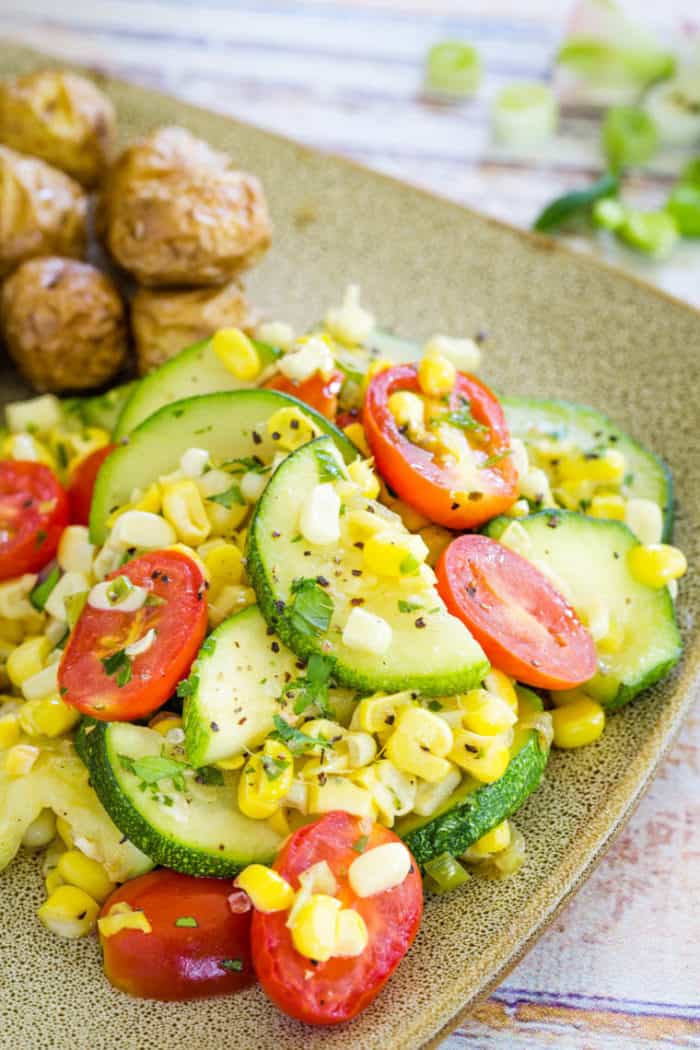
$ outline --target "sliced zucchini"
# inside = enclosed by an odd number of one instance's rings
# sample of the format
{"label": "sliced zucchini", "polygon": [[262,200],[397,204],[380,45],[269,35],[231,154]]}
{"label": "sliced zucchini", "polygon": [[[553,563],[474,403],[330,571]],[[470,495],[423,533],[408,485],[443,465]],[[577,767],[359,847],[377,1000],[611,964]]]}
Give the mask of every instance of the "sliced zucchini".
{"label": "sliced zucchini", "polygon": [[627,474],[623,490],[628,498],[644,498],[656,502],[662,509],[664,520],[664,540],[671,537],[673,522],[673,497],[671,473],[662,459],[639,443],[614,424],[608,417],[589,407],[562,400],[543,400],[531,398],[507,397],[501,399],[511,434],[523,440],[526,446],[544,437],[552,437],[561,440],[569,439],[585,454],[601,446],[617,448],[624,455],[627,465]]}
{"label": "sliced zucchini", "polygon": [[[435,587],[412,576],[402,581],[386,578],[364,589],[361,597],[352,598],[362,586],[363,553],[348,535],[350,513],[340,517],[342,539],[336,544],[322,546],[304,541],[299,531],[300,514],[316,486],[328,479],[326,464],[333,451],[329,438],[319,438],[293,453],[275,472],[256,507],[248,534],[247,572],[265,619],[295,653],[306,660],[316,652],[332,662],[336,682],[362,691],[414,689],[429,696],[456,694],[477,685],[488,671],[488,663],[480,647],[460,620],[449,614]],[[391,627],[391,644],[382,655],[345,645],[342,634],[354,603],[383,620]],[[311,630],[296,609],[300,580],[322,592],[327,607],[332,609],[327,629]],[[376,502],[358,497],[363,508],[380,517],[389,517],[395,530],[404,530],[399,518]],[[418,588],[421,594],[420,602],[407,601]]]}
{"label": "sliced zucchini", "polygon": [[[639,542],[622,522],[597,519],[572,511],[555,510],[539,512],[517,520],[528,535],[527,558],[545,563],[565,586],[567,597],[585,622],[602,612],[610,618],[610,632],[597,641],[598,673],[584,688],[586,692],[610,709],[621,707],[644,689],[661,679],[680,658],[682,644],[676,621],[673,603],[667,588],[655,589],[638,582],[628,568],[627,555]],[[487,525],[485,532],[498,540],[512,520],[501,516]]]}
{"label": "sliced zucchini", "polygon": [[[243,610],[222,623],[206,640],[192,669],[183,708],[187,757],[192,766],[198,767],[240,754],[259,745],[274,728],[273,715],[281,711],[283,695],[305,671],[304,664],[284,645],[267,625],[256,605]],[[331,689],[327,698],[335,719],[343,724],[350,720],[354,695],[344,690]]]}
{"label": "sliced zucchini", "polygon": [[376,360],[385,359],[395,363],[404,363],[418,360],[421,355],[421,344],[412,340],[406,339],[390,332],[376,329],[362,346],[354,347],[339,347],[335,352],[337,364],[344,373],[347,379],[357,384],[361,383],[368,368]]}
{"label": "sliced zucchini", "polygon": [[206,448],[214,459],[223,460],[257,455],[266,463],[271,461],[276,450],[275,442],[267,433],[264,423],[280,408],[296,406],[310,418],[321,433],[329,434],[348,463],[357,456],[357,451],[350,441],[324,417],[308,406],[278,391],[256,389],[215,393],[192,397],[165,406],[140,424],[108,458],[98,475],[93,497],[90,521],[91,540],[102,545],[107,535],[107,519],[114,510],[128,502],[134,488],[143,489],[160,476],[176,470],[182,455],[191,446]]}
{"label": "sliced zucchini", "polygon": [[115,825],[155,863],[185,873],[200,876],[231,877],[249,862],[269,863],[274,858],[282,837],[264,821],[250,819],[241,814],[236,803],[238,773],[215,771],[219,783],[199,782],[208,779],[190,768],[183,771],[181,782],[165,775],[154,783],[145,784],[144,769],[153,770],[153,760],[162,757],[163,737],[152,729],[124,722],[110,723],[85,721],[80,729],[77,740],[78,750],[89,771],[91,783]]}
{"label": "sliced zucchini", "polygon": [[62,409],[69,419],[75,419],[85,426],[94,426],[102,428],[113,434],[123,408],[132,393],[138,385],[135,380],[115,387],[102,394],[80,397],[73,397],[62,400]]}
{"label": "sliced zucchini", "polygon": [[[226,368],[212,348],[211,340],[204,340],[185,349],[161,365],[134,385],[131,395],[124,405],[116,425],[115,440],[119,440],[129,434],[145,419],[163,407],[176,401],[196,395],[249,388],[255,384],[237,378]],[[263,370],[279,356],[279,350],[264,343],[254,341]]]}
{"label": "sliced zucchini", "polygon": [[445,852],[457,857],[491,829],[516,812],[540,783],[549,757],[549,744],[537,730],[528,726],[528,716],[542,710],[541,700],[530,690],[519,688],[519,721],[515,727],[510,763],[500,779],[490,784],[482,784],[467,775],[457,789],[437,811],[428,817],[409,815],[399,820],[394,829],[403,839],[420,865]]}

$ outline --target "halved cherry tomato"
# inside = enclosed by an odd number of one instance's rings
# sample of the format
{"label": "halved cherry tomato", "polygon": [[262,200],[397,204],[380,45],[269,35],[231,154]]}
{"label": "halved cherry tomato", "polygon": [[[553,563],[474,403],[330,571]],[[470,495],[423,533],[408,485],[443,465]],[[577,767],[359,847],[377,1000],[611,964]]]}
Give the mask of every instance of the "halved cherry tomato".
{"label": "halved cherry tomato", "polygon": [[31,461],[0,461],[0,579],[4,580],[24,574],[37,572],[54,557],[62,531],[69,521],[69,508],[67,495],[54,473],[45,465]]}
{"label": "halved cherry tomato", "polygon": [[360,422],[360,410],[355,408],[342,412],[338,414],[335,420],[336,425],[339,429],[344,430],[348,426],[354,423]]}
{"label": "halved cherry tomato", "polygon": [[273,376],[264,384],[265,388],[277,390],[301,400],[331,420],[335,420],[338,404],[338,396],[344,381],[344,374],[336,369],[328,378],[324,378],[319,372],[314,373],[310,378],[302,382],[296,382],[279,373]]}
{"label": "halved cherry tomato", "polygon": [[521,556],[491,538],[481,535],[465,535],[454,540],[442,555],[437,567],[438,589],[449,610],[464,622],[495,666],[526,685],[554,690],[573,688],[590,679],[596,672],[596,649],[592,638],[567,601],[538,569]]}
{"label": "halved cherry tomato", "polygon": [[339,887],[336,895],[345,907],[352,907],[363,916],[369,935],[368,945],[361,955],[353,958],[338,957],[314,964],[295,950],[287,924],[287,912],[255,913],[252,926],[253,964],[264,991],[285,1013],[307,1023],[325,1025],[347,1021],[359,1013],[374,999],[409,949],[419,928],[423,906],[421,878],[415,863],[402,885],[370,897],[358,898],[351,889],[346,874],[361,850],[369,851],[384,843],[400,841],[394,833],[375,823],[368,832],[359,818],[337,810],[292,834],[273,865],[297,890],[299,886],[299,875],[313,864],[325,860],[333,871]]}
{"label": "halved cherry tomato", "polygon": [[[180,680],[186,676],[203,640],[207,623],[206,583],[200,569],[194,561],[179,551],[165,550],[145,554],[129,562],[108,577],[126,576],[132,583],[148,590],[150,599],[135,612],[103,611],[86,604],[69,639],[60,664],[58,678],[63,699],[83,713],[102,720],[126,721],[145,717],[168,700]],[[131,659],[124,654],[125,647],[143,638],[152,627],[156,631],[155,641],[145,652]]]}
{"label": "halved cherry tomato", "polygon": [[475,378],[459,373],[445,410],[446,414],[468,406],[479,431],[479,449],[484,455],[480,462],[489,464],[478,470],[478,480],[465,492],[465,482],[456,469],[437,463],[434,453],[415,444],[400,430],[388,404],[390,396],[397,391],[420,392],[417,365],[398,365],[375,375],[369,385],[364,403],[363,418],[367,439],[379,471],[386,482],[403,500],[430,520],[456,530],[476,527],[508,508],[517,499],[517,472],[508,454],[510,437],[503,412],[495,395]]}
{"label": "halved cherry tomato", "polygon": [[124,902],[134,910],[142,910],[153,932],[125,929],[107,937],[101,936],[105,974],[115,987],[134,996],[165,1001],[187,1000],[213,995],[231,994],[251,984],[254,978],[250,955],[250,935],[251,911],[235,914],[229,905],[231,881],[212,878],[198,878],[163,869],[136,878],[117,889],[103,905],[101,916],[107,916],[114,905]]}
{"label": "halved cherry tomato", "polygon": [[94,487],[97,475],[103,462],[116,445],[110,444],[96,450],[80,461],[71,473],[68,491],[71,514],[71,521],[76,524],[88,525]]}

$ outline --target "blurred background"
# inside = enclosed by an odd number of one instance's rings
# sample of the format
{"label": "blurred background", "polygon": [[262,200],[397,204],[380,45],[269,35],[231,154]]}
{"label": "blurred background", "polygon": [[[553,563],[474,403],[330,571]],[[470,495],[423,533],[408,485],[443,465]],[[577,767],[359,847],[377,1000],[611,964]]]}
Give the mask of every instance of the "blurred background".
{"label": "blurred background", "polygon": [[[550,202],[580,189],[544,215],[541,225],[581,250],[593,251],[700,307],[700,165],[687,167],[700,153],[700,7],[697,0],[666,0],[662,6],[639,0],[569,2],[565,0],[306,0],[299,3],[159,0],[0,0],[0,34],[93,70],[130,79],[351,158],[522,227],[530,227]],[[647,1050],[658,1047],[700,1047],[700,852],[696,839],[700,813],[700,749],[697,717],[690,720],[632,821],[582,890],[505,982],[444,1044],[444,1050],[466,1045],[499,1050],[556,1046],[565,1050]]]}

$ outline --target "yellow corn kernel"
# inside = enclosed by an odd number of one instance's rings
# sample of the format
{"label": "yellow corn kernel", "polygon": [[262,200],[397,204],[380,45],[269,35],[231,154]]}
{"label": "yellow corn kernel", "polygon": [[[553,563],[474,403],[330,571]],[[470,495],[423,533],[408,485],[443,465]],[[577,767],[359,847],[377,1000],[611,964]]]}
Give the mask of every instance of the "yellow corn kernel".
{"label": "yellow corn kernel", "polygon": [[399,711],[395,729],[386,744],[386,756],[398,769],[433,783],[438,782],[446,777],[450,771],[450,763],[445,759],[453,746],[453,735],[447,723],[437,715],[419,707],[410,707]]}
{"label": "yellow corn kernel", "polygon": [[278,808],[267,820],[268,826],[276,833],[285,838],[291,833],[291,829],[287,815],[284,808]]}
{"label": "yellow corn kernel", "polygon": [[475,689],[459,697],[460,706],[464,713],[462,720],[465,727],[473,732],[486,736],[493,736],[506,731],[512,727],[517,720],[517,713],[506,701],[484,689]]}
{"label": "yellow corn kernel", "polygon": [[420,387],[424,394],[430,397],[439,398],[451,393],[454,387],[457,375],[457,371],[453,363],[440,353],[429,352],[421,359],[418,370],[418,378]]}
{"label": "yellow corn kernel", "polygon": [[337,915],[335,945],[333,951],[333,957],[349,958],[356,957],[362,954],[368,943],[368,931],[363,917],[354,908],[342,908]]}
{"label": "yellow corn kernel", "polygon": [[84,427],[80,430],[68,432],[61,428],[55,428],[48,434],[48,442],[52,452],[59,464],[66,456],[69,460],[68,469],[69,476],[87,456],[109,444],[110,436],[107,431],[99,427]]}
{"label": "yellow corn kernel", "polygon": [[653,544],[648,546],[638,545],[630,550],[628,556],[628,567],[637,581],[645,585],[658,589],[683,576],[687,570],[687,561],[685,556],[679,548],[665,544]]}
{"label": "yellow corn kernel", "polygon": [[55,471],[57,467],[56,460],[44,443],[28,433],[18,433],[6,436],[2,443],[0,458],[6,459],[27,460],[42,463]]}
{"label": "yellow corn kernel", "polygon": [[6,751],[4,766],[5,771],[8,775],[17,777],[26,775],[30,772],[39,756],[39,748],[26,744],[16,744]]}
{"label": "yellow corn kernel", "polygon": [[242,890],[247,894],[256,910],[267,914],[285,910],[291,907],[295,894],[290,884],[279,874],[273,869],[261,864],[254,863],[244,868],[235,880],[234,885]]}
{"label": "yellow corn kernel", "polygon": [[558,465],[559,476],[564,481],[586,481],[615,483],[620,484],[623,480],[626,468],[625,456],[617,449],[610,448],[599,454],[580,454],[562,457]]}
{"label": "yellow corn kernel", "polygon": [[395,363],[386,359],[378,358],[369,365],[366,372],[363,377],[361,387],[363,394],[366,392],[373,378],[377,375],[393,367]]}
{"label": "yellow corn kernel", "polygon": [[392,842],[375,847],[362,853],[350,863],[348,870],[348,880],[351,888],[356,895],[362,898],[375,896],[402,884],[412,868],[412,858],[406,846],[400,842]]}
{"label": "yellow corn kernel", "polygon": [[275,446],[285,451],[293,451],[317,437],[320,432],[318,428],[302,410],[293,406],[277,410],[267,421],[266,427],[269,438],[274,442]]}
{"label": "yellow corn kernel", "polygon": [[68,849],[72,849],[74,844],[74,840],[71,827],[65,819],[61,817],[57,817],[56,824],[56,830],[58,835]]}
{"label": "yellow corn kernel", "polygon": [[42,669],[51,649],[51,642],[44,636],[29,638],[16,647],[7,659],[6,670],[11,682],[16,686],[20,687],[28,679],[39,673]]}
{"label": "yellow corn kernel", "polygon": [[363,561],[366,571],[381,576],[397,578],[406,575],[415,575],[428,551],[420,536],[408,534],[395,534],[389,531],[383,531],[370,536],[365,542],[363,553]]}
{"label": "yellow corn kernel", "polygon": [[111,529],[119,517],[120,517],[128,511],[143,511],[154,514],[158,514],[162,506],[162,490],[160,485],[156,481],[147,488],[139,498],[120,507],[111,514],[107,520],[107,526]]}
{"label": "yellow corn kernel", "polygon": [[124,930],[137,930],[149,935],[152,931],[152,927],[144,912],[140,909],[132,909],[127,902],[123,901],[113,904],[107,914],[96,921],[101,939],[106,939]]}
{"label": "yellow corn kernel", "polygon": [[116,885],[111,881],[102,865],[94,859],[88,857],[77,849],[69,849],[60,856],[56,869],[66,884],[79,888],[91,897],[101,903],[112,893]]}
{"label": "yellow corn kernel", "polygon": [[261,367],[260,357],[256,348],[246,334],[239,329],[231,327],[219,329],[212,337],[212,349],[227,370],[236,378],[248,383],[254,381],[260,373]]}
{"label": "yellow corn kernel", "polygon": [[368,817],[373,819],[376,815],[376,808],[371,792],[343,777],[333,775],[327,777],[324,783],[310,783],[308,788],[307,805],[309,813],[324,813],[336,810],[342,810],[358,817]]}
{"label": "yellow corn kernel", "polygon": [[509,820],[504,820],[482,836],[470,846],[465,855],[467,860],[474,860],[483,859],[510,847],[512,836]]}
{"label": "yellow corn kernel", "polygon": [[57,888],[38,910],[39,920],[52,932],[67,939],[74,939],[87,935],[94,927],[100,907],[96,901],[80,888],[63,884]]}
{"label": "yellow corn kernel", "polygon": [[505,701],[508,705],[517,715],[518,709],[518,697],[513,683],[513,679],[498,669],[492,668],[486,676],[483,681],[484,686],[489,692]]}
{"label": "yellow corn kernel", "polygon": [[624,625],[616,618],[610,615],[607,632],[600,638],[596,639],[596,645],[600,653],[612,653],[619,652],[625,642],[626,634]]}
{"label": "yellow corn kernel", "polygon": [[402,709],[413,705],[412,697],[410,691],[387,695],[377,695],[364,698],[355,709],[350,729],[359,729],[365,732],[375,734],[383,730],[392,728],[395,724],[398,712]]}
{"label": "yellow corn kernel", "polygon": [[225,771],[234,771],[241,768],[245,762],[245,755],[236,755],[229,758],[219,760],[214,764],[219,768]]}
{"label": "yellow corn kernel", "polygon": [[322,894],[312,894],[308,901],[301,907],[291,929],[292,939],[295,949],[301,954],[318,962],[325,962],[333,956],[336,945],[338,916],[342,907],[341,903],[337,898]]}
{"label": "yellow corn kernel", "polygon": [[502,737],[485,737],[465,729],[457,729],[454,733],[454,745],[450,753],[450,759],[476,779],[483,783],[491,783],[499,779],[505,771],[510,761],[510,752]]}
{"label": "yellow corn kernel", "polygon": [[243,576],[243,556],[241,551],[236,545],[226,542],[221,542],[214,546],[205,554],[203,558],[211,583],[209,595],[211,599],[220,594],[224,587],[237,585],[241,583]]}
{"label": "yellow corn kernel", "polygon": [[164,737],[172,730],[182,729],[183,725],[183,721],[181,717],[174,713],[166,711],[161,711],[149,721],[148,726]]}
{"label": "yellow corn kernel", "polygon": [[356,460],[348,466],[348,472],[351,480],[357,484],[360,488],[363,496],[369,499],[376,499],[380,491],[380,486],[378,478],[371,465],[367,460]]}
{"label": "yellow corn kernel", "polygon": [[426,560],[431,567],[435,567],[442,554],[454,537],[450,531],[438,525],[428,525],[420,529],[420,537],[426,545],[428,552]]}
{"label": "yellow corn kernel", "polygon": [[262,751],[254,754],[249,757],[240,775],[238,786],[238,806],[245,815],[255,819],[267,819],[279,808],[280,801],[287,793],[293,781],[293,757],[288,748],[281,742],[269,738],[265,741]]}
{"label": "yellow corn kernel", "polygon": [[551,713],[554,733],[553,740],[554,745],[561,748],[570,749],[581,747],[589,744],[600,738],[605,726],[605,711],[601,705],[585,696],[579,699],[556,708]]}
{"label": "yellow corn kernel", "polygon": [[518,499],[504,512],[506,516],[515,519],[521,518],[527,516],[530,512],[528,501],[525,499]]}
{"label": "yellow corn kernel", "polygon": [[207,538],[211,528],[200,492],[194,480],[188,479],[163,486],[163,515],[175,530],[179,540],[190,546],[197,546]]}
{"label": "yellow corn kernel", "polygon": [[256,602],[255,592],[251,588],[240,585],[236,586],[227,586],[213,599],[208,602],[208,616],[210,626],[215,627],[230,615]]}
{"label": "yellow corn kernel", "polygon": [[625,516],[625,501],[618,493],[610,492],[602,492],[593,496],[587,512],[591,517],[613,520],[624,520]]}
{"label": "yellow corn kernel", "polygon": [[0,751],[7,750],[15,746],[19,741],[21,735],[18,717],[14,713],[0,718]]}
{"label": "yellow corn kernel", "polygon": [[42,849],[47,847],[53,842],[56,832],[56,819],[52,809],[44,808],[31,824],[27,828],[22,838],[22,845],[30,849]]}
{"label": "yellow corn kernel", "polygon": [[49,871],[44,880],[46,891],[48,896],[52,895],[58,887],[64,885],[64,881],[55,867],[53,870]]}
{"label": "yellow corn kernel", "polygon": [[407,427],[410,432],[419,433],[424,430],[424,415],[425,407],[422,398],[418,395],[409,391],[398,391],[390,395],[388,402],[388,407],[399,427]]}
{"label": "yellow corn kernel", "polygon": [[369,458],[371,454],[367,441],[364,428],[360,422],[353,422],[344,428],[343,432],[365,457]]}
{"label": "yellow corn kernel", "polygon": [[80,719],[80,713],[74,708],[65,703],[57,692],[43,698],[27,701],[21,708],[19,712],[19,718],[22,729],[30,736],[44,736],[50,738],[55,738],[63,735],[76,726]]}

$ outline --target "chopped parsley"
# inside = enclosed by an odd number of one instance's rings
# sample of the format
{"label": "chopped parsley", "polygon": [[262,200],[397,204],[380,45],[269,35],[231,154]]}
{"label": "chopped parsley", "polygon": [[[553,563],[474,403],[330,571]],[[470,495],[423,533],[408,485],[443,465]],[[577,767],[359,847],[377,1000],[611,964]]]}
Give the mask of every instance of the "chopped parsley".
{"label": "chopped parsley", "polygon": [[304,675],[296,678],[285,687],[285,694],[294,693],[294,712],[301,715],[311,704],[315,705],[324,717],[333,717],[333,712],[329,705],[328,694],[328,686],[332,672],[332,662],[320,654],[313,654],[310,658]]}
{"label": "chopped parsley", "polygon": [[195,773],[195,779],[197,783],[204,784],[210,786],[224,786],[224,779],[222,771],[218,768],[214,766],[205,766],[197,769]]}
{"label": "chopped parsley", "polygon": [[398,611],[401,613],[409,613],[421,609],[422,605],[418,603],[408,601],[403,599],[398,599]]}
{"label": "chopped parsley", "polygon": [[512,455],[512,449],[508,448],[490,456],[481,464],[481,469],[487,469],[495,465],[504,459]]}
{"label": "chopped parsley", "polygon": [[333,600],[314,578],[300,578],[293,581],[291,591],[293,596],[289,606],[290,626],[298,632],[308,637],[312,637],[326,631],[330,625],[333,612]]}
{"label": "chopped parsley", "polygon": [[240,486],[235,482],[226,490],[218,494],[207,497],[209,501],[221,505],[227,509],[231,509],[235,505],[239,505],[244,506],[246,502],[241,492]]}
{"label": "chopped parsley", "polygon": [[40,547],[44,543],[47,538],[47,533],[43,530],[39,530],[36,535],[35,542],[35,547]]}
{"label": "chopped parsley", "polygon": [[399,566],[401,574],[406,575],[411,575],[417,572],[420,566],[419,560],[412,554],[408,554],[402,561]]}
{"label": "chopped parsley", "polygon": [[218,963],[223,970],[234,972],[242,972],[244,967],[242,959],[223,959]]}
{"label": "chopped parsley", "polygon": [[321,447],[315,448],[315,455],[319,469],[319,477],[321,482],[333,481],[344,477],[344,472],[337,460],[334,452],[327,448]]}
{"label": "chopped parsley", "polygon": [[367,835],[362,835],[354,842],[352,844],[351,848],[356,852],[362,854],[366,849],[368,844],[369,838]]}
{"label": "chopped parsley", "polygon": [[241,457],[227,461],[222,464],[223,468],[228,469],[232,474],[255,473],[267,473],[271,471],[272,467],[264,464],[260,458],[256,456],[250,457]]}
{"label": "chopped parsley", "polygon": [[469,401],[462,397],[458,408],[454,409],[449,412],[434,419],[432,424],[446,423],[464,429],[472,431],[476,434],[483,436],[489,434],[489,428],[475,419],[472,414]]}
{"label": "chopped parsley", "polygon": [[437,700],[433,699],[428,702],[427,706],[429,710],[435,712],[439,711],[443,709],[443,705]]}
{"label": "chopped parsley", "polygon": [[181,928],[198,928],[198,923],[195,917],[191,916],[183,916],[176,919],[174,925]]}
{"label": "chopped parsley", "polygon": [[131,661],[123,648],[100,660],[107,676],[114,677],[117,687],[121,688],[128,684],[131,679],[132,673],[132,668]]}
{"label": "chopped parsley", "polygon": [[61,572],[58,566],[55,566],[44,580],[40,583],[36,585],[29,595],[30,601],[34,608],[40,611],[44,609],[46,602],[61,576]]}
{"label": "chopped parsley", "polygon": [[213,635],[209,635],[202,644],[200,648],[200,654],[212,655],[215,651],[216,645],[216,640]]}
{"label": "chopped parsley", "polygon": [[273,781],[279,778],[288,767],[290,763],[288,759],[267,755],[263,755],[261,760],[264,772],[267,779]]}
{"label": "chopped parsley", "polygon": [[278,714],[274,714],[273,719],[275,731],[270,735],[286,744],[290,751],[295,754],[301,754],[318,746],[322,748],[332,748],[332,743],[322,736],[313,737],[290,725]]}
{"label": "chopped parsley", "polygon": [[136,776],[140,780],[139,788],[144,791],[147,787],[154,788],[161,780],[171,779],[175,789],[179,791],[185,791],[184,771],[189,768],[187,764],[167,757],[163,755],[149,755],[136,759],[120,754],[118,756],[122,768]]}
{"label": "chopped parsley", "polygon": [[196,693],[199,685],[199,676],[193,672],[190,676],[179,683],[177,689],[177,696],[182,699],[192,696]]}

